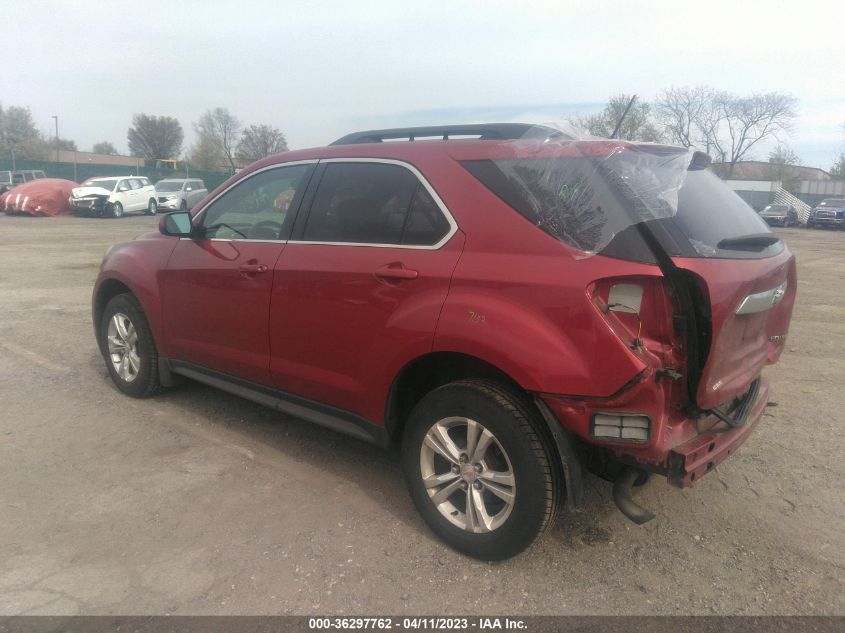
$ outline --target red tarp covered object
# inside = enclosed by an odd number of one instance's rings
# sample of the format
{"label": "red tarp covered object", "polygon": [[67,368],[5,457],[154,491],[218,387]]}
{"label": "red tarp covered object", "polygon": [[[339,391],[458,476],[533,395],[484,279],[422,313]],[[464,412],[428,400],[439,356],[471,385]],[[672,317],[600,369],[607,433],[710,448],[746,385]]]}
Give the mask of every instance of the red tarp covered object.
{"label": "red tarp covered object", "polygon": [[71,180],[46,178],[34,180],[17,186],[0,196],[0,211],[9,214],[26,214],[34,216],[46,216],[71,215],[72,213],[68,199],[72,189],[79,185]]}

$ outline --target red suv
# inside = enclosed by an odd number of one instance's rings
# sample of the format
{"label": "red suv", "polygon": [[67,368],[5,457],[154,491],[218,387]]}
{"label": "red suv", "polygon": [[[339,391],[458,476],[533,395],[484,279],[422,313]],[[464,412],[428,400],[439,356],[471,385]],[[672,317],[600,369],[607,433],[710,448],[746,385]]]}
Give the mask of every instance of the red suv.
{"label": "red suv", "polygon": [[687,487],[737,450],[761,418],[769,391],[761,370],[777,360],[783,348],[796,292],[795,257],[757,214],[710,172],[706,155],[674,147],[605,140],[574,140],[549,127],[504,124],[373,131],[349,135],[328,147],[290,152],[261,160],[228,180],[190,213],[178,212],[161,217],[160,231],[112,247],[105,255],[92,300],[96,338],[116,387],[131,397],[148,397],[184,376],[382,446],[399,446],[410,495],[428,525],[453,548],[482,559],[500,559],[519,553],[551,524],[561,506],[578,507],[587,470],[614,481],[613,496],[621,511],[640,524],[654,516],[633,501],[630,490],[655,472],[677,487]]}

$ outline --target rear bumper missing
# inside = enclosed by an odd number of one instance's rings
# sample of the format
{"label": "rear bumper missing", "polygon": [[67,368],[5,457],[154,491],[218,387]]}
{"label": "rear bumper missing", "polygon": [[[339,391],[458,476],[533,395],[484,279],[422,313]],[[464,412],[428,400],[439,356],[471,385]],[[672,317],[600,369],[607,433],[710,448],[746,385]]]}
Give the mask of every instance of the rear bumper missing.
{"label": "rear bumper missing", "polygon": [[685,442],[676,446],[669,452],[667,477],[670,484],[681,488],[688,487],[733,454],[748,437],[762,417],[768,400],[769,386],[767,381],[761,378],[756,398],[749,411],[746,422],[743,426],[726,430],[704,432]]}

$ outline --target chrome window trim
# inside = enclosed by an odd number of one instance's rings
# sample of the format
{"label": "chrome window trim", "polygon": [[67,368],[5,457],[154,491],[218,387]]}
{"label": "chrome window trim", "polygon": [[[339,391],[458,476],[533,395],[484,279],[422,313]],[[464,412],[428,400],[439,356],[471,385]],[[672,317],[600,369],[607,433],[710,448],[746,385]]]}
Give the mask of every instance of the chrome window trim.
{"label": "chrome window trim", "polygon": [[[367,163],[388,164],[402,167],[410,171],[425,188],[446,219],[450,227],[448,232],[436,243],[432,245],[413,245],[386,243],[339,242],[327,241],[291,240],[255,240],[243,238],[212,238],[207,241],[226,242],[268,243],[362,247],[385,248],[416,250],[439,250],[451,239],[458,230],[458,226],[452,214],[434,188],[415,166],[407,162],[395,159],[354,157],[348,158],[309,159],[271,165],[255,171],[244,178],[237,181],[216,195],[194,217],[192,222],[200,222],[203,215],[218,199],[235,187],[245,182],[256,175],[274,169],[303,164],[328,163]],[[196,238],[183,237],[179,239],[192,241]]]}
{"label": "chrome window trim", "polygon": [[737,314],[752,314],[762,312],[770,309],[776,305],[784,298],[788,283],[786,280],[776,287],[759,293],[750,294],[741,301],[735,312]]}
{"label": "chrome window trim", "polygon": [[336,158],[320,159],[319,163],[371,163],[395,165],[409,170],[425,188],[446,219],[449,224],[449,231],[436,243],[432,245],[415,245],[388,243],[341,242],[331,241],[289,240],[291,244],[362,247],[385,248],[417,250],[438,250],[448,242],[458,230],[458,225],[448,208],[429,182],[415,166],[402,160],[381,158]]}

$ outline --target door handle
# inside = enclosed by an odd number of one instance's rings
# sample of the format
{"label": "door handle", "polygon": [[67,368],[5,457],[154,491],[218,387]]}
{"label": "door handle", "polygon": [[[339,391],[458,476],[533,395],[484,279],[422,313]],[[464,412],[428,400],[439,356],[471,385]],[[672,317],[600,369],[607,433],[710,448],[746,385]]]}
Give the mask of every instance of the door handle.
{"label": "door handle", "polygon": [[419,275],[418,271],[406,268],[400,263],[379,267],[374,273],[377,278],[389,280],[410,280],[417,279]]}
{"label": "door handle", "polygon": [[239,266],[239,271],[244,275],[248,276],[262,273],[266,273],[269,269],[267,265],[261,264],[243,264]]}

